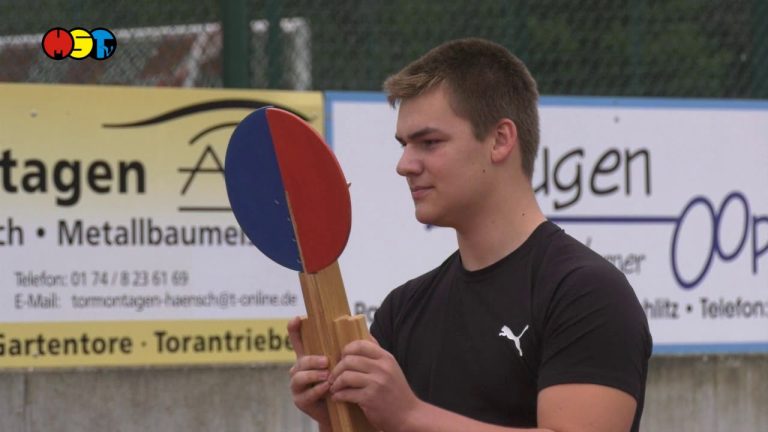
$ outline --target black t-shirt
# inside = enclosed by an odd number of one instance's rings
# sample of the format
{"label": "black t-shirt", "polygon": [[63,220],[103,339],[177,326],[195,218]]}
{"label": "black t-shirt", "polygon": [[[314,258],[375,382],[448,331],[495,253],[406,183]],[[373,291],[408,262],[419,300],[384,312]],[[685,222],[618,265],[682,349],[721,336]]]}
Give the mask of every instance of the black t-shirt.
{"label": "black t-shirt", "polygon": [[515,427],[536,427],[537,394],[542,389],[556,384],[589,383],[614,387],[632,395],[638,403],[632,431],[638,431],[643,406],[647,366],[651,351],[651,339],[646,318],[634,292],[622,273],[596,253],[568,235],[551,222],[543,222],[519,248],[499,261],[481,270],[468,271],[463,268],[458,251],[437,268],[400,286],[389,294],[376,314],[370,331],[380,344],[395,356],[415,394],[424,401],[484,422]]}

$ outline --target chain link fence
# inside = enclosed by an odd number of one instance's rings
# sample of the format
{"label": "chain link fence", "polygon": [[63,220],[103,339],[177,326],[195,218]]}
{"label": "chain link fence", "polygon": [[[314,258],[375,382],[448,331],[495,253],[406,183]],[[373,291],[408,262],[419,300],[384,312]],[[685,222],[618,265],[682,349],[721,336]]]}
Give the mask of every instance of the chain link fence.
{"label": "chain link fence", "polygon": [[[500,42],[523,59],[537,79],[542,95],[566,95],[685,97],[768,99],[768,0],[561,0],[392,0],[385,2],[370,0],[283,1],[275,0],[129,1],[57,0],[0,1],[0,82],[27,82],[209,87],[233,86],[224,79],[226,64],[246,67],[248,79],[235,86],[258,88],[331,90],[379,90],[384,78],[435,45],[453,38],[477,36]],[[106,60],[51,60],[41,49],[42,36],[51,27],[109,28],[118,40],[115,55]],[[238,25],[249,42],[244,50],[228,52],[223,32]],[[233,20],[221,12],[233,2],[242,4],[245,18]]]}

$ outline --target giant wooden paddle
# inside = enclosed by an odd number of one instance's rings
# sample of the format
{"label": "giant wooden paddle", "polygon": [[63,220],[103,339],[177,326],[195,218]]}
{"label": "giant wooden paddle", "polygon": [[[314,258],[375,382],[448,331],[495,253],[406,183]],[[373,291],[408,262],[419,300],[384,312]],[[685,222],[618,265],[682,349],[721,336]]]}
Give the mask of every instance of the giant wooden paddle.
{"label": "giant wooden paddle", "polygon": [[[351,207],[348,186],[337,160],[319,134],[300,118],[284,110],[269,107],[260,109],[246,117],[237,127],[230,140],[225,161],[225,177],[228,196],[236,219],[250,240],[268,257],[286,267],[298,271],[308,317],[302,320],[302,340],[307,353],[328,356],[331,369],[339,362],[341,348],[351,341],[368,337],[368,332],[364,316],[350,317],[350,311],[337,260],[347,243],[351,226]],[[327,401],[333,432],[361,432],[374,430],[357,405]]]}

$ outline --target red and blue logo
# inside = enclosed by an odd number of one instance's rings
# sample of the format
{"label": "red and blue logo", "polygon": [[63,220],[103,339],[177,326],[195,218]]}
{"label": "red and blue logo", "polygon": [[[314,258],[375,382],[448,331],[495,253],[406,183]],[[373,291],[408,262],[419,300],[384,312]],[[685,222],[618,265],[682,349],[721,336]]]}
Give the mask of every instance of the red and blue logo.
{"label": "red and blue logo", "polygon": [[59,27],[55,27],[46,32],[42,40],[42,46],[43,50],[48,57],[55,60],[62,60],[66,58],[72,58],[77,60],[81,60],[89,57],[98,60],[105,60],[113,55],[117,46],[117,40],[114,34],[110,30],[103,28],[98,28],[88,31],[82,28],[75,28],[68,30]]}

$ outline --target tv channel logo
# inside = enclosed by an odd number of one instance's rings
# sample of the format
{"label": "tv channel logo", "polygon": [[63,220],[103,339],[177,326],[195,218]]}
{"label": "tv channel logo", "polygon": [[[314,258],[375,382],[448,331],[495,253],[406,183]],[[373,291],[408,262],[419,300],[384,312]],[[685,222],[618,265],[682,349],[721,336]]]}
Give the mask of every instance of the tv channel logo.
{"label": "tv channel logo", "polygon": [[116,50],[117,40],[115,36],[110,30],[103,28],[98,28],[88,31],[82,28],[75,28],[68,30],[58,27],[51,29],[44,34],[42,41],[42,46],[43,50],[48,57],[55,60],[61,60],[69,57],[77,60],[81,60],[90,57],[97,60],[104,60],[112,56]]}

